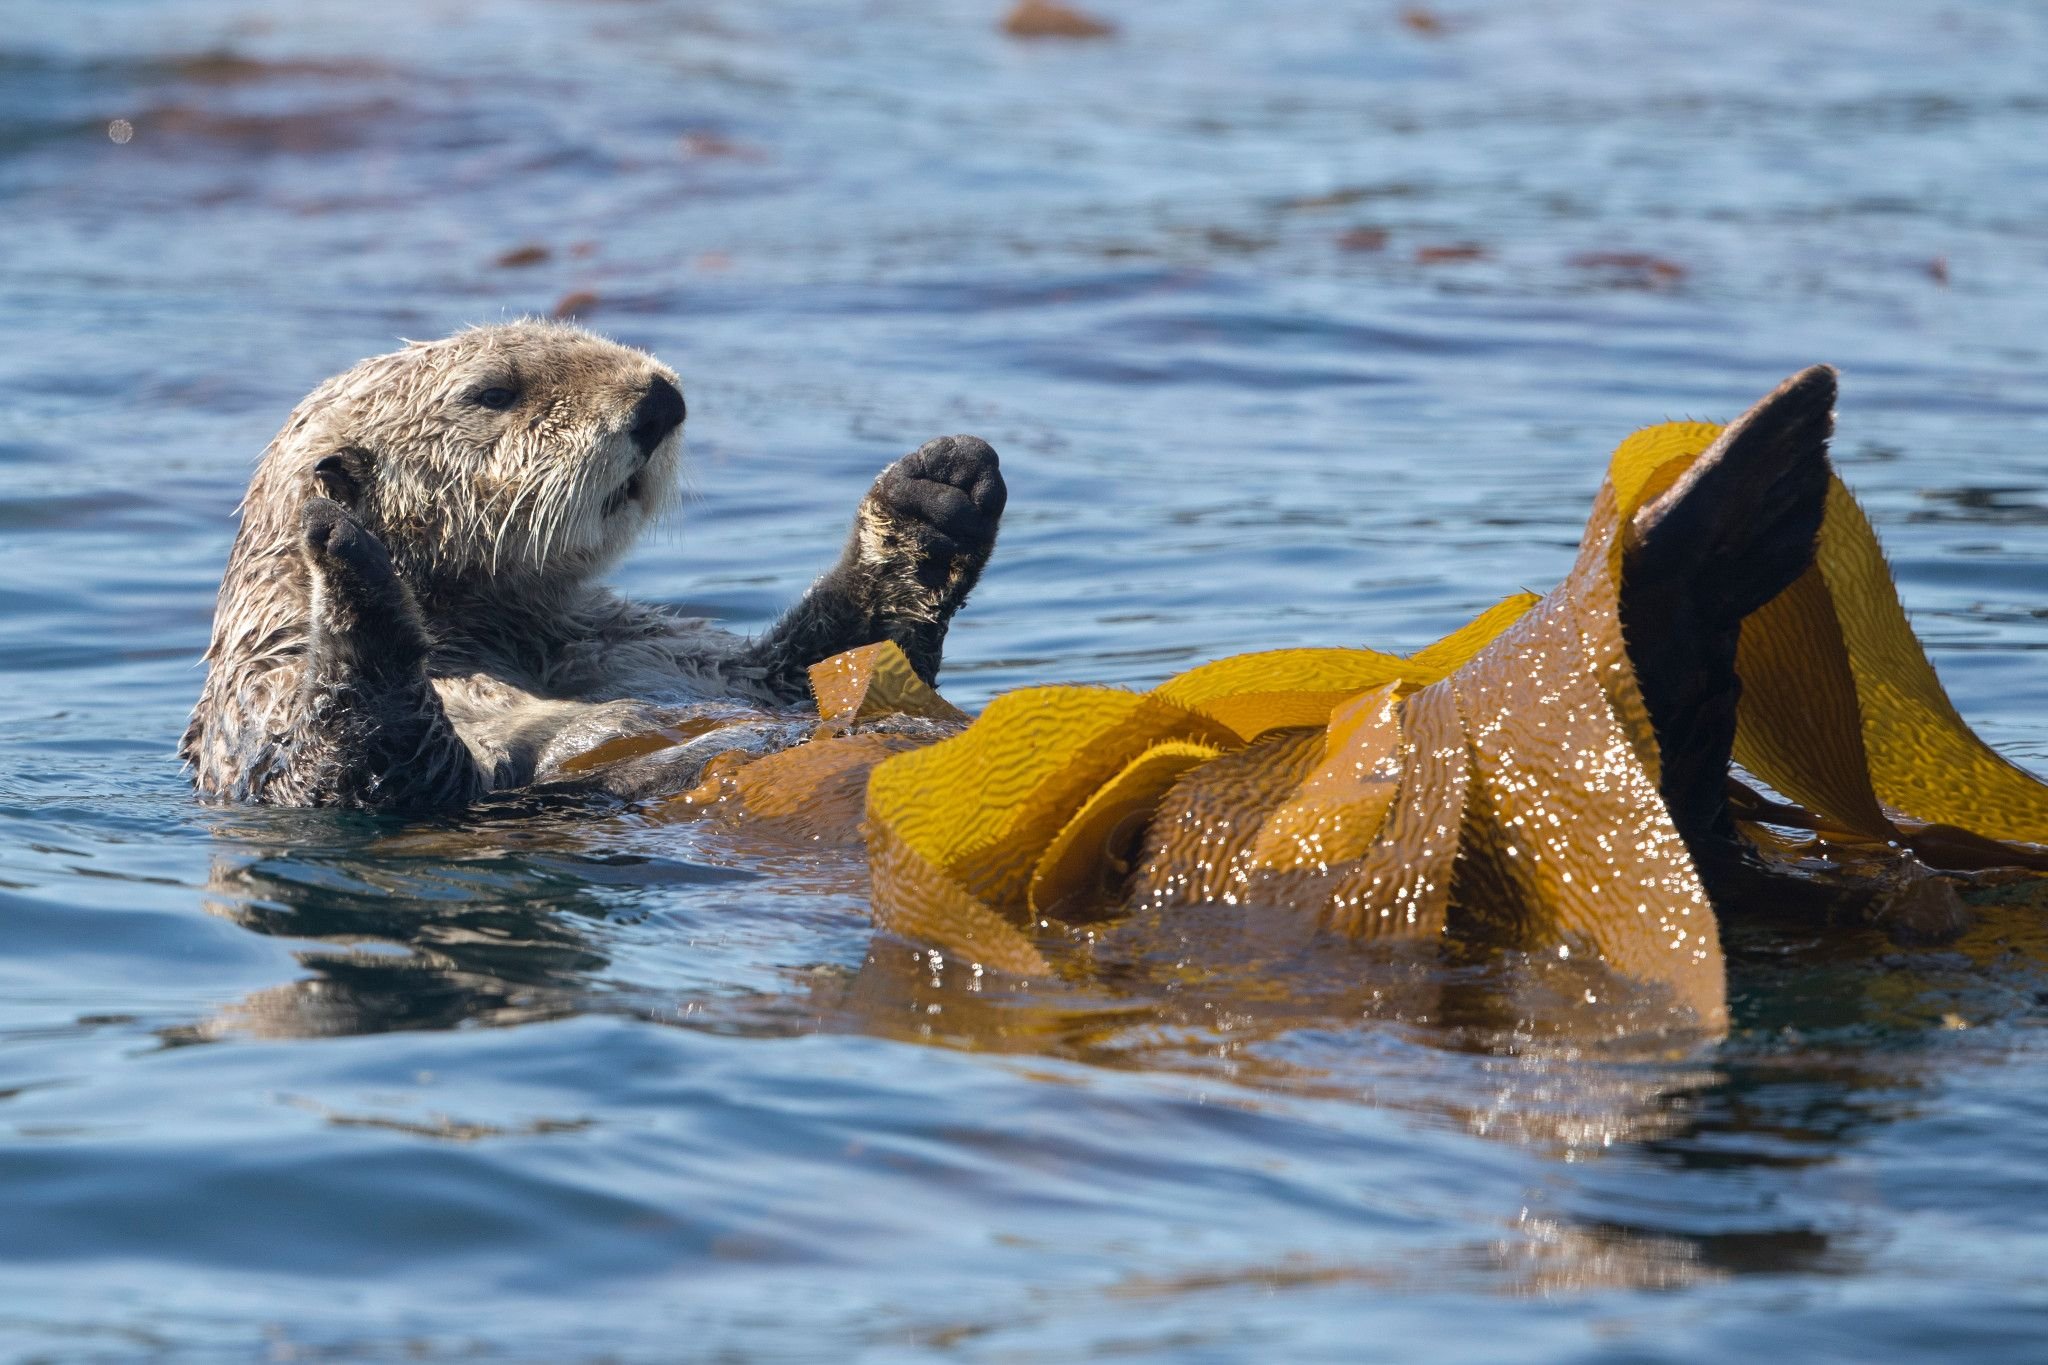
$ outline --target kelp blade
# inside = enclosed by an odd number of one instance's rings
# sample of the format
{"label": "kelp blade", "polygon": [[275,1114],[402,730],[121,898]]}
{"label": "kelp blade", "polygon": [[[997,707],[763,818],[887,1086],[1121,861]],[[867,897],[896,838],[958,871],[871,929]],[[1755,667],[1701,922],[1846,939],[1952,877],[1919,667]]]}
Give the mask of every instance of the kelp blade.
{"label": "kelp blade", "polygon": [[[1046,849],[1086,800],[1146,749],[1165,741],[1189,741],[1221,750],[1238,744],[1234,735],[1213,721],[1155,697],[1102,688],[1052,687],[1029,689],[1001,697],[963,734],[883,763],[869,782],[867,810],[870,827],[916,853],[920,861],[956,883],[973,900],[1012,920],[1023,920],[1031,876]],[[875,879],[875,909],[887,927],[904,902],[904,892],[879,869]]]}
{"label": "kelp blade", "polygon": [[[1177,676],[1146,697],[1103,689],[1039,688],[1001,698],[961,737],[883,762],[869,785],[868,816],[877,845],[876,912],[885,926],[1043,969],[1023,927],[1033,916],[1101,899],[1123,880],[1122,856],[1134,823],[1150,821],[1124,892],[1130,902],[1267,904],[1312,917],[1324,930],[1356,937],[1449,933],[1554,953],[1592,952],[1623,976],[1661,986],[1711,1028],[1724,1023],[1726,988],[1716,919],[1688,850],[1659,796],[1661,757],[1620,628],[1621,531],[1635,511],[1682,479],[1723,428],[1680,422],[1644,429],[1617,448],[1571,575],[1549,596],[1517,595],[1408,659],[1366,650],[1289,649],[1223,659]],[[1994,753],[1959,719],[1910,630],[1867,522],[1839,481],[1832,486],[1815,568],[1745,624],[1737,666],[1745,687],[1736,740],[1737,759],[1775,787],[1879,848],[1899,834],[1893,813],[1910,814],[1922,840],[1990,860],[1997,840],[2048,841],[2048,788]],[[2040,850],[2011,850],[2013,865],[2040,864]]]}
{"label": "kelp blade", "polygon": [[2048,844],[2048,786],[2000,756],[1967,726],[1948,697],[1908,621],[1880,547],[1864,513],[1838,479],[1832,484],[1817,564],[1835,598],[1842,635],[1856,681],[1872,783],[1885,805],[1921,821],[1953,825],[1994,840]]}
{"label": "kelp blade", "polygon": [[908,715],[943,721],[965,721],[969,718],[918,677],[899,645],[887,640],[831,656],[808,669],[808,677],[822,721],[848,722],[890,715]]}
{"label": "kelp blade", "polygon": [[1027,894],[1030,913],[1071,919],[1098,912],[1119,892],[1137,842],[1168,789],[1188,770],[1218,757],[1222,751],[1213,745],[1189,741],[1164,741],[1146,749],[1092,795],[1059,831],[1034,868]]}
{"label": "kelp blade", "polygon": [[1397,686],[1390,684],[1353,698],[1331,716],[1321,762],[1262,824],[1250,855],[1253,868],[1289,871],[1307,867],[1323,868],[1361,858],[1377,837],[1399,789],[1404,739]]}

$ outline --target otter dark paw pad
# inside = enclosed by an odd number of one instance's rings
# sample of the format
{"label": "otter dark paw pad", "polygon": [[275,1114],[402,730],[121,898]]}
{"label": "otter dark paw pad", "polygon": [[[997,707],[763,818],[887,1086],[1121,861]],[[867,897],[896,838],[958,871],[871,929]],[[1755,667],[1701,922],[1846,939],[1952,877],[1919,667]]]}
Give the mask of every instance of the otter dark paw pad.
{"label": "otter dark paw pad", "polygon": [[964,549],[979,548],[993,542],[1008,497],[997,454],[986,442],[972,436],[958,435],[934,439],[889,467],[878,480],[871,496],[891,514],[923,523]]}
{"label": "otter dark paw pad", "polygon": [[354,522],[340,502],[321,496],[307,499],[301,511],[301,526],[308,547],[319,553],[338,549],[337,538],[346,537]]}
{"label": "otter dark paw pad", "polygon": [[301,527],[306,547],[316,560],[337,564],[366,579],[379,580],[394,577],[390,557],[383,544],[337,501],[325,497],[307,498],[301,510]]}

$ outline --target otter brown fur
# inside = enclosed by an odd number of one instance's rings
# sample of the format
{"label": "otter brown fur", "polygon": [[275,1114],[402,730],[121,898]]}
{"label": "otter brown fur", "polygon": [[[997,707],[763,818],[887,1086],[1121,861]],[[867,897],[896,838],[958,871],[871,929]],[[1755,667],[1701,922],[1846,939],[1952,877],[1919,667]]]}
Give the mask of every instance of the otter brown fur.
{"label": "otter brown fur", "polygon": [[179,749],[206,799],[415,812],[461,807],[486,792],[554,780],[566,760],[615,735],[671,724],[678,715],[750,714],[803,701],[807,666],[838,651],[891,638],[929,682],[938,669],[947,627],[990,556],[1006,495],[995,451],[972,436],[936,439],[888,468],[865,496],[842,557],[770,631],[753,640],[615,594],[597,582],[674,499],[686,408],[675,373],[649,356],[565,324],[529,321],[477,328],[366,360],[311,392],[267,448],[249,488],[218,602],[205,686]]}

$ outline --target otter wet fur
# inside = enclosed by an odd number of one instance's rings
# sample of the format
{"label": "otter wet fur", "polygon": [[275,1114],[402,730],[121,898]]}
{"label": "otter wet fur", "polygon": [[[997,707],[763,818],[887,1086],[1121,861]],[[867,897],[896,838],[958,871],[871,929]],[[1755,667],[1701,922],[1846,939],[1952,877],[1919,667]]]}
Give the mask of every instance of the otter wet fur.
{"label": "otter wet fur", "polygon": [[[676,375],[650,356],[565,324],[526,321],[479,328],[368,359],[312,391],[266,450],[249,488],[218,602],[204,689],[179,748],[201,796],[212,800],[417,814],[458,809],[489,792],[558,780],[566,761],[617,735],[651,731],[678,714],[756,716],[758,707],[795,707],[806,701],[808,665],[858,645],[893,639],[928,683],[937,673],[948,626],[989,560],[1007,495],[995,451],[970,435],[935,439],[884,470],[860,504],[841,558],[770,631],[753,640],[617,595],[596,581],[675,500],[686,406]],[[651,775],[645,764],[577,779],[623,795],[695,780],[684,753]]]}

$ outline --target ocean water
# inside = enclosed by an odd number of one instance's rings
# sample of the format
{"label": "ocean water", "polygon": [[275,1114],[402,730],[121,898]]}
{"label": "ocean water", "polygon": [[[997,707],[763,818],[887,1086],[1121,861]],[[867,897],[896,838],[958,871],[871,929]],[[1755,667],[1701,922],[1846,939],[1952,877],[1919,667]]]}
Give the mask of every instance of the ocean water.
{"label": "ocean water", "polygon": [[689,396],[690,504],[619,571],[623,588],[758,629],[829,561],[872,474],[931,434],[972,430],[1001,451],[1012,497],[997,560],[951,638],[944,688],[964,706],[1032,681],[1151,682],[1217,653],[1294,644],[1420,645],[1506,592],[1560,576],[1611,446],[1645,422],[1730,415],[1805,363],[1843,368],[1838,462],[1877,520],[1916,622],[1963,713],[2022,763],[2048,761],[2048,11],[2022,0],[1876,0],[1863,6],[1448,0],[1429,12],[1383,3],[1098,0],[1113,40],[1024,42],[1001,34],[994,0],[293,0],[10,0],[0,30],[0,1357],[9,1360],[1191,1360],[1676,1361],[2048,1359],[2048,927],[2037,908],[1992,909],[1960,943],[1912,951],[1845,931],[1735,936],[1733,1034],[1715,1047],[1570,1040],[1471,1004],[1454,972],[1416,962],[1381,984],[1190,972],[1170,990],[1033,995],[963,978],[868,930],[858,862],[617,817],[396,826],[344,815],[201,808],[172,757],[250,463],[301,393],[407,336],[562,307],[678,366]]}

